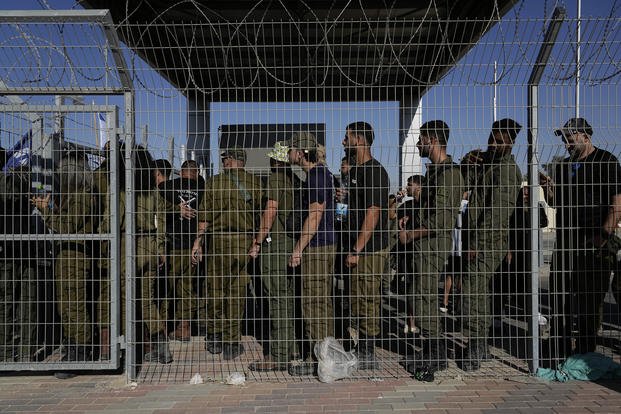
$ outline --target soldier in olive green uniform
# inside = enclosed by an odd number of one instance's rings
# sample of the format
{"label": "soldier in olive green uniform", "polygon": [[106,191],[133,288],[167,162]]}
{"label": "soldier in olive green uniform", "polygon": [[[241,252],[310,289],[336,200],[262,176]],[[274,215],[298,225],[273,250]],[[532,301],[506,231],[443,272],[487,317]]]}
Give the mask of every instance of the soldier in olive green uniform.
{"label": "soldier in olive green uniform", "polygon": [[270,355],[262,361],[251,364],[249,368],[255,371],[285,370],[291,357],[295,352],[294,333],[293,283],[288,274],[287,261],[293,250],[295,240],[286,233],[284,224],[288,215],[294,207],[294,175],[288,165],[288,147],[277,142],[273,150],[269,153],[271,170],[267,185],[267,204],[262,214],[259,230],[253,241],[249,255],[256,258],[261,252],[261,274],[263,285],[269,298],[269,304],[271,325],[270,338]]}
{"label": "soldier in olive green uniform", "polygon": [[38,243],[7,238],[14,237],[18,238],[26,236],[31,233],[31,207],[28,196],[30,192],[30,178],[27,167],[0,174],[0,233],[4,237],[0,242],[0,298],[4,301],[0,305],[0,361],[17,359],[28,360],[32,354],[37,325],[36,303],[37,293],[35,261]]}
{"label": "soldier in olive green uniform", "polygon": [[[469,313],[464,323],[463,334],[470,339],[462,363],[462,369],[466,371],[479,370],[481,360],[485,357],[487,332],[491,322],[489,290],[490,279],[507,254],[508,246],[509,221],[515,207],[522,180],[522,175],[511,153],[515,139],[522,126],[512,119],[506,118],[493,123],[492,130],[488,140],[488,148],[482,159],[482,165],[477,169],[470,169],[470,172],[476,171],[475,177],[469,176],[468,181],[471,187],[468,209],[467,231],[465,241],[468,262],[466,275],[463,281],[464,311]],[[473,161],[467,154],[466,162]]]}
{"label": "soldier in olive green uniform", "polygon": [[[143,148],[138,146],[132,152],[133,166],[136,172],[134,183],[134,200],[135,240],[136,244],[135,253],[135,274],[128,276],[137,278],[141,284],[141,296],[139,300],[142,313],[142,319],[148,328],[151,344],[150,351],[143,357],[147,361],[166,363],[172,362],[172,356],[169,350],[166,332],[166,320],[160,313],[155,300],[158,260],[165,252],[165,232],[162,226],[156,226],[158,211],[162,211],[160,198],[155,191],[151,170],[153,162],[149,153]],[[119,196],[119,217],[121,244],[121,252],[120,261],[121,271],[119,276],[121,288],[121,333],[125,330],[125,283],[127,276],[125,272],[126,257],[125,253],[126,233],[126,220],[125,213],[127,197],[125,191],[120,191]],[[99,304],[99,321],[102,331],[109,329],[110,286],[108,280],[102,280]],[[110,229],[110,215],[107,209],[99,229],[100,233],[108,233]],[[124,188],[124,173],[123,159],[119,156],[119,187]],[[107,257],[110,253],[106,252],[102,257]],[[102,354],[104,354],[104,348],[102,343]],[[125,151],[122,147],[121,154]]]}
{"label": "soldier in olive green uniform", "polygon": [[414,301],[413,308],[418,327],[422,329],[428,339],[423,345],[423,357],[414,363],[407,363],[405,368],[419,380],[430,381],[434,379],[434,372],[447,368],[447,362],[445,342],[441,337],[441,328],[438,299],[438,281],[451,252],[452,240],[452,232],[455,225],[465,186],[461,171],[446,152],[446,147],[449,137],[449,127],[445,122],[438,120],[427,122],[421,126],[419,139],[417,146],[422,157],[427,157],[433,162],[427,166],[426,174],[422,184],[421,203],[419,211],[419,227],[412,230],[402,230],[399,235],[401,243],[406,244],[413,241],[413,251],[414,281],[412,294]]}
{"label": "soldier in olive green uniform", "polygon": [[[91,270],[91,261],[92,241],[81,239],[68,239],[57,242],[57,254],[55,258],[55,274],[57,303],[64,335],[68,342],[67,351],[63,358],[64,361],[88,361],[91,357],[91,343],[92,329],[87,303],[87,279]],[[91,193],[93,178],[84,153],[72,152],[64,156],[57,169],[60,181],[60,192],[55,202],[51,202],[51,196],[33,198],[33,202],[42,214],[46,225],[57,234],[86,235],[93,233],[93,198]]]}
{"label": "soldier in olive green uniform", "polygon": [[221,153],[224,172],[207,180],[204,195],[198,212],[199,228],[199,236],[194,244],[192,253],[194,264],[201,258],[203,233],[208,230],[211,234],[207,266],[207,326],[206,349],[212,353],[223,353],[223,358],[227,360],[233,359],[243,353],[244,349],[240,342],[240,321],[243,316],[247,286],[249,279],[246,268],[248,261],[248,251],[251,245],[255,227],[255,214],[260,211],[263,195],[261,180],[244,170],[246,154],[243,149],[234,148]]}

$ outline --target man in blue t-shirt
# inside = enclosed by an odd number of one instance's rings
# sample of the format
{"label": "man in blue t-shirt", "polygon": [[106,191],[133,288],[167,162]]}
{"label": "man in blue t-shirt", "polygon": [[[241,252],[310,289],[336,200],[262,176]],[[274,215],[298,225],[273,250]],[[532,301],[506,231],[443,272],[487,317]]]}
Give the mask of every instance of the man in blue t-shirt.
{"label": "man in blue t-shirt", "polygon": [[[301,132],[294,135],[288,143],[290,164],[301,166],[307,175],[302,207],[306,215],[300,236],[289,259],[289,265],[293,267],[302,266],[302,312],[307,340],[313,343],[334,335],[332,296],[332,281],[336,248],[334,229],[334,193],[333,176],[325,165],[318,163],[317,148],[317,141],[311,133]],[[316,368],[316,362],[312,358],[312,351],[302,364],[291,365],[288,372],[292,375],[306,375],[313,374]]]}

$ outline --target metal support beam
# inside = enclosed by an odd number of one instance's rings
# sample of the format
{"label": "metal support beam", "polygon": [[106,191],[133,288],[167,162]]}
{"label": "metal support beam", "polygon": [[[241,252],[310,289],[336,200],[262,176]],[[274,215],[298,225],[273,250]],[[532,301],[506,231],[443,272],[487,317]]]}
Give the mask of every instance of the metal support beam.
{"label": "metal support beam", "polygon": [[540,199],[538,137],[538,87],[553,48],[561,26],[566,14],[563,8],[557,7],[554,11],[529,79],[528,90],[528,184],[530,189],[529,196],[529,209],[531,224],[531,253],[530,257],[531,277],[531,295],[530,312],[531,318],[530,329],[531,333],[530,366],[530,371],[535,374],[539,366],[539,322],[538,318],[539,308],[539,253],[540,249],[539,242],[539,208]]}

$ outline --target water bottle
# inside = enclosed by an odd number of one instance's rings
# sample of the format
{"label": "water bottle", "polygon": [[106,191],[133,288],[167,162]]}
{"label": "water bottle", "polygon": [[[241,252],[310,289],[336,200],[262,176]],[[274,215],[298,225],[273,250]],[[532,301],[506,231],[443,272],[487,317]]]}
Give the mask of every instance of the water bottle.
{"label": "water bottle", "polygon": [[336,221],[341,222],[346,222],[348,214],[348,181],[347,177],[341,177],[340,183],[341,195],[337,201],[336,206],[335,217]]}

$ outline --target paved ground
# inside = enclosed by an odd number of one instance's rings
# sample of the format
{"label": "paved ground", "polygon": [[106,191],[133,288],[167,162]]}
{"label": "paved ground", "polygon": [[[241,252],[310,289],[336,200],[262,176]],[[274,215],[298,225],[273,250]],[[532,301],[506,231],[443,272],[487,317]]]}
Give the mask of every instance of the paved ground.
{"label": "paved ground", "polygon": [[182,384],[153,385],[149,384],[127,384],[123,375],[84,375],[68,380],[58,380],[51,376],[18,375],[0,377],[0,412],[62,412],[67,413],[86,412],[187,413],[194,412],[213,413],[346,412],[359,413],[424,411],[465,413],[474,412],[524,413],[552,412],[565,413],[582,412],[621,413],[621,382],[600,382],[544,383],[529,377],[522,377],[517,380],[450,379],[427,384],[408,379],[360,380],[324,384],[314,380],[291,382],[248,382],[240,387],[213,382],[198,385]]}

